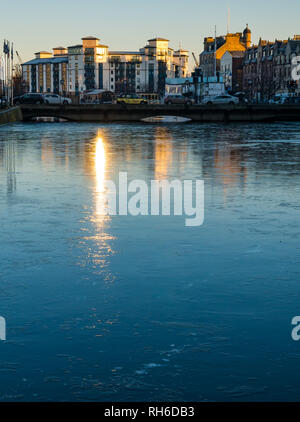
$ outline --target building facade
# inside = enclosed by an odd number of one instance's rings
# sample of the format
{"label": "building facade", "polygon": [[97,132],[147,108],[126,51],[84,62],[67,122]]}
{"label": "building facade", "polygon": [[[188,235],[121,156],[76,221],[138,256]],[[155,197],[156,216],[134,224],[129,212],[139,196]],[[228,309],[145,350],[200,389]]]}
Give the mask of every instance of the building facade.
{"label": "building facade", "polygon": [[23,79],[29,92],[39,92],[43,93],[50,92],[77,95],[86,91],[97,89],[111,91],[115,93],[157,93],[163,95],[165,88],[165,78],[188,77],[188,51],[181,49],[175,51],[169,47],[169,40],[162,38],[157,38],[149,40],[147,45],[138,51],[110,51],[107,45],[101,44],[99,39],[95,37],[84,37],[81,43],[67,48],[61,47],[53,48],[53,54],[46,52],[36,53],[35,59],[23,64]]}
{"label": "building facade", "polygon": [[300,56],[300,36],[296,34],[293,38],[284,41],[278,40],[272,42],[260,40],[258,45],[255,45],[246,51],[243,66],[243,88],[248,97],[251,101],[267,101],[274,98],[275,95],[284,94],[300,94],[300,88],[299,83],[293,80],[292,72],[293,68],[293,59]]}
{"label": "building facade", "polygon": [[200,68],[202,69],[203,75],[207,77],[214,76],[215,72],[221,72],[221,60],[226,52],[245,52],[251,45],[251,32],[247,25],[243,33],[229,33],[225,36],[221,36],[216,38],[210,37],[206,37],[204,40],[204,49],[200,56]]}
{"label": "building facade", "polygon": [[220,67],[221,73],[224,79],[225,86],[227,91],[234,94],[234,93],[241,92],[243,88],[243,72],[244,52],[240,51],[227,51],[223,56],[220,61]]}

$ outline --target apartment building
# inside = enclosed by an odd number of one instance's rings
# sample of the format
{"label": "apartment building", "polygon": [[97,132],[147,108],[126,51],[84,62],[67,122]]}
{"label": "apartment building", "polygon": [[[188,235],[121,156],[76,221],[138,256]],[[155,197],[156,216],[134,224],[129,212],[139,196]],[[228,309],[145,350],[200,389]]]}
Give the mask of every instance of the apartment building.
{"label": "apartment building", "polygon": [[101,43],[98,38],[90,36],[82,38],[82,44],[71,46],[67,48],[61,47],[54,48],[52,53],[44,51],[36,53],[36,57],[32,60],[23,64],[23,79],[29,92],[39,92],[43,93],[50,92],[77,95],[86,91],[97,89],[101,89],[118,93],[151,93],[164,94],[166,78],[187,77],[189,56],[188,51],[181,49],[174,51],[169,45],[169,40],[162,38],[155,38],[148,41],[147,45],[137,51],[110,51],[108,46]]}

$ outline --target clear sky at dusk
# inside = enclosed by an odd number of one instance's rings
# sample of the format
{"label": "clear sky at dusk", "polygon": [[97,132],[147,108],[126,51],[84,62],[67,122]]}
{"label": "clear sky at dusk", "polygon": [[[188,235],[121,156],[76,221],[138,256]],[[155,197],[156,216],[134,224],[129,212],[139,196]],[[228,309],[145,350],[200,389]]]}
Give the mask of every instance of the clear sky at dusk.
{"label": "clear sky at dusk", "polygon": [[89,35],[97,36],[113,50],[134,50],[144,46],[149,38],[156,36],[166,37],[171,40],[170,46],[177,49],[179,45],[198,55],[202,48],[204,36],[213,35],[216,24],[218,34],[225,34],[227,25],[227,10],[229,5],[231,12],[231,32],[242,32],[247,22],[253,33],[253,39],[256,43],[260,36],[264,39],[285,39],[296,34],[300,34],[300,0],[291,0],[284,2],[280,0],[266,1],[258,0],[248,1],[218,0],[212,1],[192,0],[188,1],[176,0],[152,0],[148,2],[133,0],[115,0],[111,2],[100,0],[79,1],[75,0],[14,0],[10,2],[1,0],[1,12],[0,38],[7,38],[13,41],[23,60],[29,60],[36,51],[49,50],[59,45],[66,46],[73,45],[80,42],[81,37]]}

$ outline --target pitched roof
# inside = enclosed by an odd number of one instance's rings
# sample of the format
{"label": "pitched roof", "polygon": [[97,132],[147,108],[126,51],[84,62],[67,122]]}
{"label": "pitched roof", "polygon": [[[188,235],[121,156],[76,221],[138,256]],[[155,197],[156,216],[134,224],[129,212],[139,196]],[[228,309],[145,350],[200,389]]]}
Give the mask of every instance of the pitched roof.
{"label": "pitched roof", "polygon": [[51,64],[60,63],[66,63],[68,62],[68,58],[65,56],[58,56],[60,57],[43,58],[39,58],[31,60],[22,64],[22,66],[25,65],[33,65],[42,64],[53,63]]}

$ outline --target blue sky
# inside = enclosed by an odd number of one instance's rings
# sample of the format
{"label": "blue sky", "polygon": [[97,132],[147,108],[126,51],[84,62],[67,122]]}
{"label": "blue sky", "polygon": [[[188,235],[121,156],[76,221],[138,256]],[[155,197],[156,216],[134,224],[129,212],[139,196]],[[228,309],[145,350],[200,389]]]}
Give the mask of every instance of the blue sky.
{"label": "blue sky", "polygon": [[179,45],[198,55],[202,48],[204,36],[213,35],[215,24],[219,34],[225,34],[227,25],[227,8],[231,9],[231,32],[242,32],[247,22],[252,31],[254,41],[258,41],[260,36],[264,39],[285,39],[296,34],[300,34],[300,0],[289,0],[285,2],[278,0],[269,1],[257,0],[250,1],[216,0],[212,1],[192,0],[188,1],[176,0],[152,0],[148,2],[133,0],[115,0],[111,1],[95,0],[82,1],[74,0],[14,0],[10,2],[1,0],[0,29],[0,38],[7,38],[13,41],[23,60],[29,60],[36,51],[49,50],[59,45],[67,46],[79,43],[82,36],[91,35],[97,36],[113,50],[134,50],[144,46],[149,38],[156,36],[161,36],[170,39],[172,48],[178,48]]}

